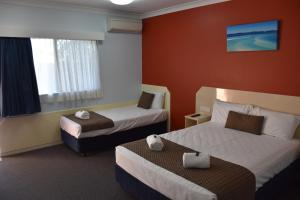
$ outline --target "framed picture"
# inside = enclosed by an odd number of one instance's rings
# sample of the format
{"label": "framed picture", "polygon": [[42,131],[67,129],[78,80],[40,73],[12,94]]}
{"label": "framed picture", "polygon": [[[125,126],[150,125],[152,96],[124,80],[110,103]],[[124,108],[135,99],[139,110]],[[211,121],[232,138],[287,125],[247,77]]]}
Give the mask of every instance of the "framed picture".
{"label": "framed picture", "polygon": [[279,20],[274,20],[272,21],[268,21],[264,22],[247,24],[230,26],[227,29],[227,52],[253,51],[257,51],[276,50],[278,49],[278,40]]}

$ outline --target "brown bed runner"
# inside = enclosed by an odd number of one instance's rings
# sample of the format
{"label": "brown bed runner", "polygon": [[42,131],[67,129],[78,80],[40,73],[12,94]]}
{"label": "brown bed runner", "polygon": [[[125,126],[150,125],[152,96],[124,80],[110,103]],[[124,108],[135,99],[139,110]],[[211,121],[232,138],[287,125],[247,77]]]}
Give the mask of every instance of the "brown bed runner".
{"label": "brown bed runner", "polygon": [[97,130],[105,129],[114,127],[114,122],[110,119],[106,117],[101,115],[94,112],[89,111],[90,117],[90,119],[80,119],[74,116],[76,115],[73,114],[64,116],[77,123],[81,126],[81,130],[82,132],[86,132],[90,131]]}
{"label": "brown bed runner", "polygon": [[193,152],[195,151],[162,138],[164,145],[164,151],[158,152],[150,151],[145,139],[121,145],[124,147],[132,151],[151,162],[161,167],[190,181],[203,187],[217,195],[218,200],[255,200],[255,176],[247,169],[243,167],[217,158],[211,157],[211,168],[207,169],[183,169],[182,158],[183,153],[188,152]]}

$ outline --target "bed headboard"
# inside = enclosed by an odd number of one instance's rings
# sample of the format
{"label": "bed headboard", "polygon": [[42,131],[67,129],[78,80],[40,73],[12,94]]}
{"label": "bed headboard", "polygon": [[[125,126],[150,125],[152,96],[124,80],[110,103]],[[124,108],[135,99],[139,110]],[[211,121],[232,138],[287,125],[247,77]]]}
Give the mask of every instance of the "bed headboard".
{"label": "bed headboard", "polygon": [[170,131],[171,123],[170,114],[171,108],[170,110],[171,106],[170,108],[171,104],[170,103],[170,93],[167,87],[163,86],[159,86],[146,84],[142,84],[142,90],[148,92],[146,91],[151,92],[164,92],[165,94],[164,109],[168,111],[168,131]]}
{"label": "bed headboard", "polygon": [[[217,99],[224,101],[236,103],[256,105],[262,107],[272,110],[282,112],[291,113],[300,116],[300,97],[274,94],[264,93],[245,91],[226,89],[219,88],[205,87],[201,87],[196,94],[196,112],[207,112],[211,113],[214,100]],[[296,131],[295,137],[300,139],[300,124]]]}

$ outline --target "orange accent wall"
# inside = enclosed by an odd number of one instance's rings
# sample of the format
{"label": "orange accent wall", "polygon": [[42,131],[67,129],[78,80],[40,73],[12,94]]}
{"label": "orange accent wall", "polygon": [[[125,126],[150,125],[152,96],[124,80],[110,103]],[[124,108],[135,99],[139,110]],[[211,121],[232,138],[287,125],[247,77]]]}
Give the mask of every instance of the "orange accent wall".
{"label": "orange accent wall", "polygon": [[[195,93],[202,86],[207,86],[246,90],[300,96],[300,0],[233,0],[231,1],[192,9],[146,19],[143,22],[144,26],[143,35],[143,83],[167,86],[171,93],[172,129],[184,128],[184,115],[195,112]],[[257,22],[276,19],[280,20],[280,46],[278,51],[237,52],[229,54],[226,50],[226,29],[228,25],[232,25]]]}

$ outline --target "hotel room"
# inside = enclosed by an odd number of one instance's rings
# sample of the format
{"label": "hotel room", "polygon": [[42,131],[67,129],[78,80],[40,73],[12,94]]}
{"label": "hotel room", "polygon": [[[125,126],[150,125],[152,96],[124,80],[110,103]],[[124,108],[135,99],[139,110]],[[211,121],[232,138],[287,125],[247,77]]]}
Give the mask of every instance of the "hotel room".
{"label": "hotel room", "polygon": [[300,61],[300,0],[74,0],[0,0],[0,200],[94,200],[98,199],[129,200],[137,199],[146,200],[295,200],[300,198]]}

